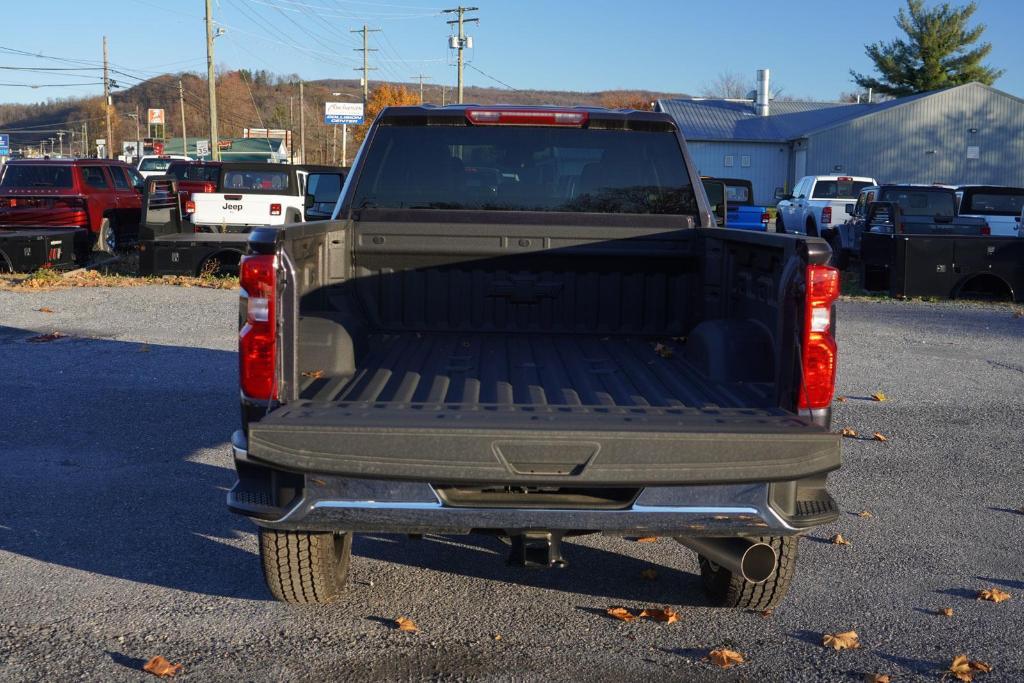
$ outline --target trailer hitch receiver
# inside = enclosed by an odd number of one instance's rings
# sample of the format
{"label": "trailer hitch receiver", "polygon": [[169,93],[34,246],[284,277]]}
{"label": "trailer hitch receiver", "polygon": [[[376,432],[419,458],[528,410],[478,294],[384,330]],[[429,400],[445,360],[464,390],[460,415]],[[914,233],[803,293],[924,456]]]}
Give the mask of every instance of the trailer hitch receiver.
{"label": "trailer hitch receiver", "polygon": [[553,567],[562,568],[568,565],[561,553],[561,542],[565,532],[551,531],[530,531],[510,533],[511,549],[508,564],[536,569]]}

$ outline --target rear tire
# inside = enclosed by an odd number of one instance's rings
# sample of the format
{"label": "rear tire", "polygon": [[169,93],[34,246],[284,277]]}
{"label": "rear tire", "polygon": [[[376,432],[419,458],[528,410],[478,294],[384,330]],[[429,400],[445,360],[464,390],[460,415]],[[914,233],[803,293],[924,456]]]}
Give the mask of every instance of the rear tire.
{"label": "rear tire", "polygon": [[775,229],[776,233],[786,233],[784,222],[781,213],[777,213],[776,218],[775,225]]}
{"label": "rear tire", "polygon": [[761,542],[770,545],[775,551],[779,559],[777,570],[765,581],[759,584],[750,583],[741,576],[735,575],[727,569],[713,563],[702,555],[698,555],[703,586],[708,599],[713,606],[758,610],[772,609],[778,605],[786,595],[795,572],[799,537],[793,536],[767,536],[750,538],[751,542]]}
{"label": "rear tire", "polygon": [[117,246],[117,237],[116,232],[109,218],[103,218],[93,249],[94,251],[110,255],[116,254]]}
{"label": "rear tire", "polygon": [[292,604],[322,604],[332,602],[344,591],[351,561],[352,533],[282,531],[259,528],[259,544],[265,580],[272,595],[277,600]]}
{"label": "rear tire", "polygon": [[850,259],[849,253],[843,249],[838,233],[835,233],[827,239],[832,250],[832,254],[830,258],[830,264],[841,271],[845,271],[849,267]]}
{"label": "rear tire", "polygon": [[806,226],[806,235],[810,237],[820,237],[816,226],[814,222],[808,219]]}

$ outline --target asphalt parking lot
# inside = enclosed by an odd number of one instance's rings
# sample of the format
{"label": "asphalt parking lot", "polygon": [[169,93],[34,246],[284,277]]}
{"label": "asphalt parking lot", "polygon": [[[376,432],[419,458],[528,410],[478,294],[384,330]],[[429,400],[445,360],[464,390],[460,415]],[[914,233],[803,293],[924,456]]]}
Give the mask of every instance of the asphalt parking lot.
{"label": "asphalt parking lot", "polygon": [[[798,576],[787,601],[770,616],[707,608],[700,591],[695,555],[671,540],[647,543],[595,536],[573,539],[565,549],[569,568],[539,573],[505,566],[502,542],[494,538],[365,536],[356,538],[349,595],[337,605],[302,609],[272,602],[261,580],[253,525],[226,512],[223,495],[234,479],[226,441],[237,422],[235,335],[238,296],[232,291],[156,286],[0,294],[0,680],[147,680],[140,665],[155,654],[183,664],[180,680],[546,679],[575,680],[862,680],[864,673],[890,674],[894,680],[938,680],[956,653],[990,663],[994,670],[976,681],[1024,681],[1024,605],[1022,460],[1024,449],[1024,323],[1009,306],[845,300],[840,303],[839,339],[842,356],[834,426],[887,436],[887,441],[844,439],[844,467],[830,481],[844,513],[833,526],[817,530],[801,542]],[[672,605],[682,616],[677,624],[614,621],[603,613],[616,604],[631,608]],[[743,653],[746,664],[725,672],[702,660],[710,649],[725,646]],[[838,652],[821,647],[822,634],[852,629],[860,634],[861,649]],[[999,604],[974,599],[979,588],[999,587],[1013,597]],[[417,621],[419,634],[396,631],[390,621],[401,614]],[[67,336],[43,343],[29,338],[55,331]],[[844,546],[828,542],[838,532],[851,542]],[[884,403],[867,398],[879,390],[889,397]],[[640,576],[653,567],[654,581]]]}

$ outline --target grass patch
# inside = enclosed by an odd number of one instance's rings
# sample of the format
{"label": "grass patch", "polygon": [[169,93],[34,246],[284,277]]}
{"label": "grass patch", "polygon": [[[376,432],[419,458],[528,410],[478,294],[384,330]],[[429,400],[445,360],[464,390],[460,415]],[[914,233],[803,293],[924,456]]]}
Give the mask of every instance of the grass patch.
{"label": "grass patch", "polygon": [[231,276],[220,276],[204,273],[202,277],[179,276],[138,276],[123,274],[107,274],[92,270],[79,270],[63,273],[44,268],[29,274],[0,274],[0,289],[10,291],[42,291],[82,287],[117,287],[121,288],[157,285],[219,289],[236,289],[239,284],[238,278]]}

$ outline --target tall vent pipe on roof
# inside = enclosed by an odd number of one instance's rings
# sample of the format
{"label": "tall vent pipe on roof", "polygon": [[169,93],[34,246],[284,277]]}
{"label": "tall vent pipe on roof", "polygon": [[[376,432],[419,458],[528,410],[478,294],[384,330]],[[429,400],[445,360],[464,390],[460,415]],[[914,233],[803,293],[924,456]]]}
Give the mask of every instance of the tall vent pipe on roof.
{"label": "tall vent pipe on roof", "polygon": [[770,96],[770,69],[757,69],[755,109],[758,116],[768,116],[770,108],[769,102]]}

